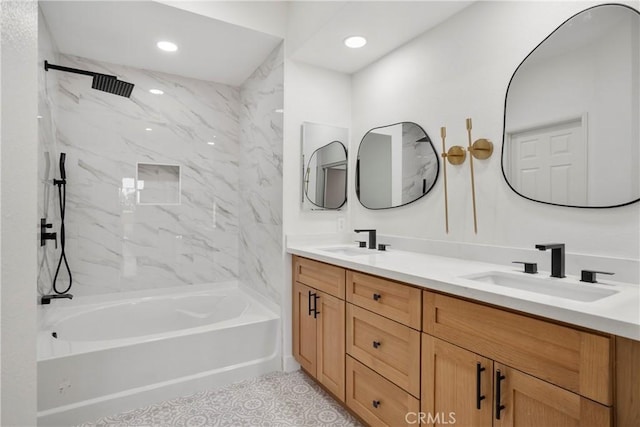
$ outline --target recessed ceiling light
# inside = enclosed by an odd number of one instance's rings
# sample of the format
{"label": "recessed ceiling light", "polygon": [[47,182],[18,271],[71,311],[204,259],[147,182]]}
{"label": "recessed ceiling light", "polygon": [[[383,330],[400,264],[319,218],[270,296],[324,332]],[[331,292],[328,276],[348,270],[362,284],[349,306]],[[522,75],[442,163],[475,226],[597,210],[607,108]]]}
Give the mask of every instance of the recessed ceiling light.
{"label": "recessed ceiling light", "polygon": [[160,41],[157,43],[157,47],[162,50],[169,52],[173,52],[177,51],[178,48],[176,44],[168,41]]}
{"label": "recessed ceiling light", "polygon": [[360,48],[366,45],[367,41],[365,37],[361,36],[350,36],[345,39],[344,42],[345,45],[350,48]]}
{"label": "recessed ceiling light", "polygon": [[162,90],[158,89],[150,89],[149,92],[155,95],[161,95],[165,93]]}
{"label": "recessed ceiling light", "polygon": [[212,146],[216,144],[214,143],[216,142],[211,141],[207,142],[208,145],[212,145]]}
{"label": "recessed ceiling light", "polygon": [[279,109],[275,109],[274,112],[277,113],[282,113],[285,111],[281,108],[277,108]]}
{"label": "recessed ceiling light", "polygon": [[152,128],[145,128],[146,131],[152,131]]}

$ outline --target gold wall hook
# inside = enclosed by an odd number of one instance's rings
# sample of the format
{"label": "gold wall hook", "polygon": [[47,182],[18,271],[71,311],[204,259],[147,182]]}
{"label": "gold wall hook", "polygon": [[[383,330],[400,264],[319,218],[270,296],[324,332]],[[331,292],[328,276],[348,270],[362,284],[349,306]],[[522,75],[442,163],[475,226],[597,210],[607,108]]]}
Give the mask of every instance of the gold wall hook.
{"label": "gold wall hook", "polygon": [[489,139],[482,138],[475,141],[472,145],[469,151],[474,158],[479,160],[483,160],[487,159],[492,156],[493,150],[493,144]]}

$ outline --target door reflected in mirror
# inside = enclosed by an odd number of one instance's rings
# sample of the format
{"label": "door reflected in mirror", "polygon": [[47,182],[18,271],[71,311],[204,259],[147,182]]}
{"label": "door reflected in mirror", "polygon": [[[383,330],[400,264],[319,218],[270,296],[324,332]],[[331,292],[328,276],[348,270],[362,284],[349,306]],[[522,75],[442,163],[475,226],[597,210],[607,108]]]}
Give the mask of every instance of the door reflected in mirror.
{"label": "door reflected in mirror", "polygon": [[376,128],[366,133],[359,146],[356,170],[356,193],[362,205],[369,209],[382,209],[402,206],[420,199],[432,189],[438,177],[439,167],[438,157],[429,137],[419,125],[411,122],[404,122]]}
{"label": "door reflected in mirror", "polygon": [[504,177],[511,188],[521,196],[535,201],[563,206],[599,208],[620,206],[639,201],[640,194],[640,14],[634,9],[621,5],[608,4],[590,8],[568,19],[532,51],[516,70],[509,84],[506,97],[502,165]]}
{"label": "door reflected in mirror", "polygon": [[347,151],[344,144],[348,137],[348,129],[314,123],[306,122],[302,126],[302,151],[303,155],[302,188],[302,200],[303,208],[310,210],[334,210],[342,208],[345,204],[347,199],[346,191],[347,187]]}

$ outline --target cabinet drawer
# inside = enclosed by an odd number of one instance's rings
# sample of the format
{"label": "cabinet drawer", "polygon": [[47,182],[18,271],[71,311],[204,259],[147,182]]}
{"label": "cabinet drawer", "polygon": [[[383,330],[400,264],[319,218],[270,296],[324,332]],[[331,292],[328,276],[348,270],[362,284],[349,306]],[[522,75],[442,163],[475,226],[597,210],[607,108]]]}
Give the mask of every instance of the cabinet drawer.
{"label": "cabinet drawer", "polygon": [[[352,358],[347,356],[346,360],[347,390],[347,396],[346,400],[347,406],[357,414],[372,427],[381,426],[396,426],[409,425],[408,421],[413,421],[415,426],[416,415],[419,411],[419,400]],[[406,417],[409,412],[414,416]]]}
{"label": "cabinet drawer", "polygon": [[420,390],[420,332],[351,304],[347,304],[347,353],[418,398]]}
{"label": "cabinet drawer", "polygon": [[416,288],[373,276],[353,271],[347,271],[347,301],[418,330],[420,329],[421,304],[421,290]]}
{"label": "cabinet drawer", "polygon": [[423,328],[425,332],[502,363],[606,405],[612,405],[612,384],[611,341],[609,337],[598,335],[534,318],[426,291],[423,295],[424,311]]}
{"label": "cabinet drawer", "polygon": [[293,268],[294,280],[344,300],[345,296],[345,269],[305,258],[295,256],[293,259]]}

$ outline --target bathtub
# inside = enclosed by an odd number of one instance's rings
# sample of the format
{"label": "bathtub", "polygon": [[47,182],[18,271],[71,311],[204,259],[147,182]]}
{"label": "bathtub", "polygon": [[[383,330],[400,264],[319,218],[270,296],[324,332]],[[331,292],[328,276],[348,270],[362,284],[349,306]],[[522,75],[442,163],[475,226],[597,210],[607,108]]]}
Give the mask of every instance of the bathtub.
{"label": "bathtub", "polygon": [[234,382],[280,369],[280,319],[272,307],[267,307],[234,283],[189,286],[187,290],[174,288],[160,291],[145,291],[58,300],[39,308],[37,353],[38,385],[38,425],[72,425],[206,389],[214,389]]}

